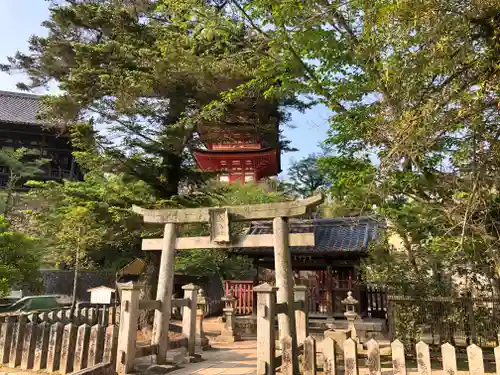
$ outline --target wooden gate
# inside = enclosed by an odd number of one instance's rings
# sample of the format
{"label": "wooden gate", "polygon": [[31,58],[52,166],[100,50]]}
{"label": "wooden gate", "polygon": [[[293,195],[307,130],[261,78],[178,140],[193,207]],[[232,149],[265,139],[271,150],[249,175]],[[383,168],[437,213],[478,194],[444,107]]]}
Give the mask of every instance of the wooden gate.
{"label": "wooden gate", "polygon": [[253,281],[243,280],[225,280],[225,296],[232,295],[235,299],[235,314],[240,315],[248,315],[252,314],[253,304]]}
{"label": "wooden gate", "polygon": [[315,277],[311,277],[306,281],[309,289],[309,312],[313,315],[330,315],[342,317],[345,309],[341,302],[346,297],[348,292],[351,291],[356,299],[360,300],[360,284],[352,278],[352,271],[348,269],[333,275],[330,274],[326,271],[317,271]]}

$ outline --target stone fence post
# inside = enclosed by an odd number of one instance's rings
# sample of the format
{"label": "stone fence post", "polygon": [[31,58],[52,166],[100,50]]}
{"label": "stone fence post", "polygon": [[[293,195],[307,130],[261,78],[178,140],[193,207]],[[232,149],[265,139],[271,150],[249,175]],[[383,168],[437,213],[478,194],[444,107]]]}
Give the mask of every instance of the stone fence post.
{"label": "stone fence post", "polygon": [[142,286],[132,283],[122,286],[121,299],[121,309],[117,352],[116,373],[123,374],[134,372],[134,363],[136,352],[136,338],[138,325],[139,305],[139,297]]}
{"label": "stone fence post", "polygon": [[257,295],[257,374],[262,375],[275,375],[275,348],[276,344],[275,339],[275,318],[277,313],[276,308],[276,292],[278,288],[265,283],[253,289]]}
{"label": "stone fence post", "polygon": [[182,330],[183,334],[187,337],[188,341],[188,356],[194,356],[195,352],[196,330],[196,319],[197,297],[199,287],[193,284],[189,284],[182,287],[184,291],[184,298],[187,302],[183,309],[182,326]]}
{"label": "stone fence post", "polygon": [[308,291],[307,286],[303,285],[294,285],[295,309],[296,331],[298,345],[304,344],[305,340],[308,336]]}

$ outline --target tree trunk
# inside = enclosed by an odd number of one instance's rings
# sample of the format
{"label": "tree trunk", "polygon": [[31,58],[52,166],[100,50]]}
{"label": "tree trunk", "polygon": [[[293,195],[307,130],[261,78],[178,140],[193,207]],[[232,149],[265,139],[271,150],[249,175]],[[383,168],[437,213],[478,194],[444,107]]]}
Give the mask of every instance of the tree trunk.
{"label": "tree trunk", "polygon": [[408,260],[412,268],[416,275],[420,274],[419,273],[419,269],[417,264],[415,255],[410,241],[405,233],[401,231],[399,234],[401,237],[403,241],[408,256]]}
{"label": "tree trunk", "polygon": [[76,248],[75,263],[74,271],[73,286],[72,300],[70,312],[70,316],[73,316],[74,312],[76,308],[77,298],[78,274],[79,272],[80,240],[80,236],[79,236]]}
{"label": "tree trunk", "polygon": [[18,180],[15,175],[11,173],[10,176],[9,180],[6,187],[7,195],[6,194],[5,204],[3,212],[3,217],[7,218],[12,208],[14,202],[13,201],[11,206],[11,202],[13,198],[14,190]]}
{"label": "tree trunk", "polygon": [[[182,164],[182,154],[187,140],[179,129],[172,128],[180,119],[186,109],[187,101],[180,92],[178,97],[171,98],[170,109],[170,113],[164,120],[164,127],[163,134],[166,140],[162,157],[161,169],[164,180],[163,186],[156,191],[160,198],[168,199],[179,194],[179,185],[183,177]],[[141,293],[141,299],[147,299],[152,300],[156,299],[156,295],[159,273],[159,267],[161,255],[160,251],[148,252],[146,255],[146,267],[142,279],[144,287]],[[152,327],[154,316],[154,311],[142,310],[139,317],[140,328]]]}
{"label": "tree trunk", "polygon": [[[155,300],[159,274],[159,267],[161,255],[160,251],[151,251],[146,253],[146,266],[141,280],[145,286],[141,291],[140,299]],[[152,328],[154,316],[154,310],[140,310],[139,323],[141,328],[151,327]]]}

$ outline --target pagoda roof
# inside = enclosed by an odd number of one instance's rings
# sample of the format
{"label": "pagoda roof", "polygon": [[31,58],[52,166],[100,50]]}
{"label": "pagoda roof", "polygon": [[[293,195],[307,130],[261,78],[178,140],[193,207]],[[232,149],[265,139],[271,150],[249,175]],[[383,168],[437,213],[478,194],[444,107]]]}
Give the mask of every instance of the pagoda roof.
{"label": "pagoda roof", "polygon": [[5,91],[0,91],[0,122],[8,123],[34,125],[43,125],[44,123],[38,117],[47,107],[42,101],[39,95],[21,93]]}
{"label": "pagoda roof", "polygon": [[[362,217],[350,217],[304,220],[289,220],[289,233],[314,233],[315,242],[315,246],[290,246],[290,250],[293,255],[332,255],[339,252],[346,253],[361,253],[367,250],[369,244],[378,238],[380,233],[386,229],[386,222],[377,217],[366,216]],[[267,248],[237,248],[233,251],[243,255],[258,256],[273,256],[274,252],[273,247]],[[273,234],[272,222],[256,222],[251,225],[246,235],[265,234]]]}
{"label": "pagoda roof", "polygon": [[217,154],[224,154],[220,156],[226,157],[230,154],[234,154],[240,156],[244,154],[264,154],[270,152],[275,152],[277,148],[273,148],[267,147],[269,148],[253,149],[218,149],[214,150],[210,149],[194,149],[193,152],[203,154],[210,155],[217,158]]}

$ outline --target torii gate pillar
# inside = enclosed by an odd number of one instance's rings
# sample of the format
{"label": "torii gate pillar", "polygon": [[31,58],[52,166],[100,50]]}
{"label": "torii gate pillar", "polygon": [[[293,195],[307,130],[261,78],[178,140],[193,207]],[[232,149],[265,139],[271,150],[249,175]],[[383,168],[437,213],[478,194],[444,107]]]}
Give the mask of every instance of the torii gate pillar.
{"label": "torii gate pillar", "polygon": [[162,244],[159,274],[157,289],[156,300],[162,301],[160,310],[155,310],[152,338],[152,344],[157,344],[157,360],[158,364],[163,364],[166,362],[168,346],[168,331],[170,323],[172,304],[172,298],[174,286],[174,271],[177,231],[176,224],[172,223],[166,223],[164,230],[164,235]]}
{"label": "torii gate pillar", "polygon": [[[175,250],[217,248],[254,247],[274,247],[276,275],[276,286],[278,287],[277,302],[284,307],[278,318],[281,338],[288,335],[292,336],[292,349],[294,360],[294,368],[298,370],[297,351],[297,341],[295,330],[293,279],[289,246],[314,246],[314,233],[288,234],[288,218],[306,215],[310,210],[323,202],[323,196],[317,195],[303,200],[255,205],[189,209],[171,209],[149,210],[134,206],[133,210],[144,218],[145,223],[160,223],[165,225],[164,235],[163,239],[143,239],[142,250],[162,250],[157,295],[157,300],[161,301],[161,309],[156,311],[153,332],[152,344],[157,346],[157,363],[165,363],[168,346],[168,330],[170,322],[173,287],[175,254]],[[231,236],[229,228],[230,221],[268,220],[273,219],[273,235],[267,235]],[[176,225],[185,223],[210,223],[211,234],[209,237],[177,237]]]}

